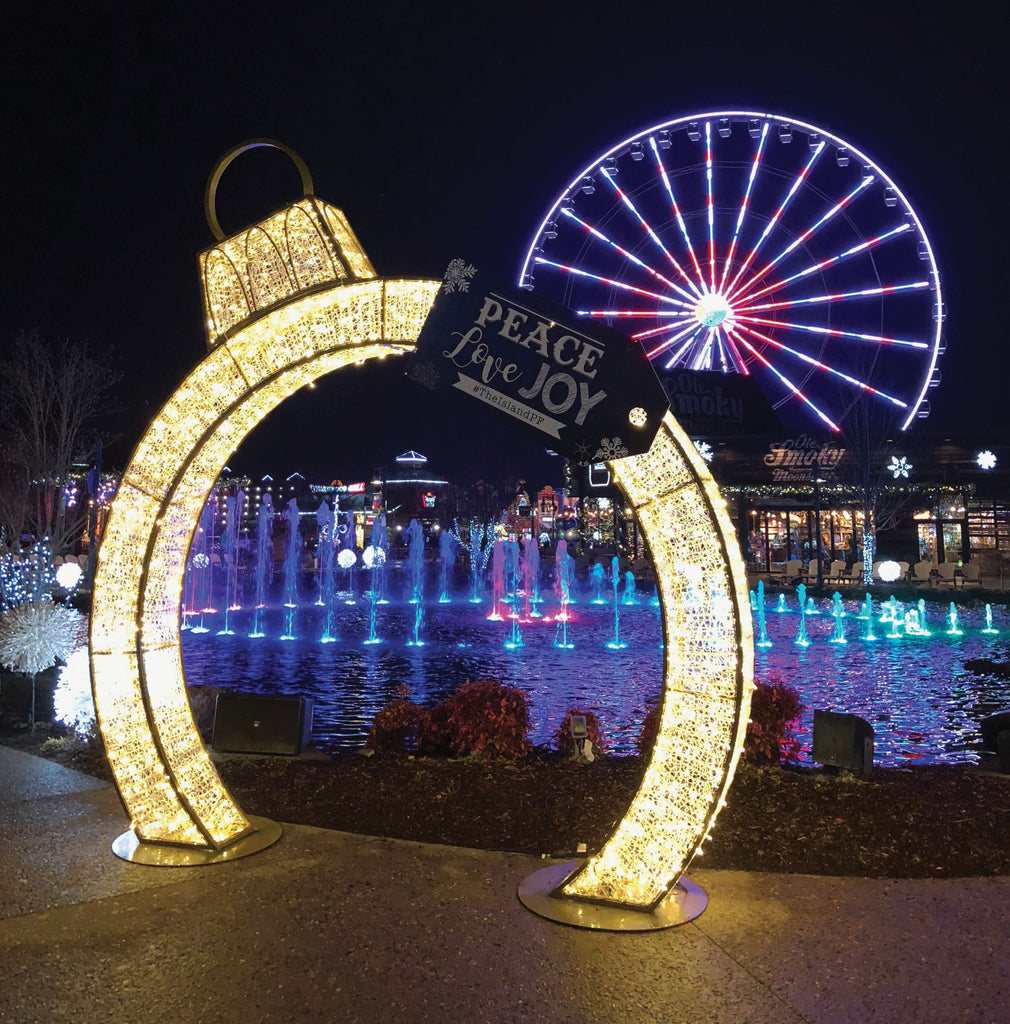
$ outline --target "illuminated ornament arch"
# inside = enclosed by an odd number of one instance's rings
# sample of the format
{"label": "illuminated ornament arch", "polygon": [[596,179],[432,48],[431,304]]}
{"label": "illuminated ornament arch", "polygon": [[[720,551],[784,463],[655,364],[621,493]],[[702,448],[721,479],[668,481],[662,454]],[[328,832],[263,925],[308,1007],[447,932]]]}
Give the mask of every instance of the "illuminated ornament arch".
{"label": "illuminated ornament arch", "polygon": [[[278,838],[279,826],[243,814],[223,785],[201,741],[187,701],[179,634],[183,572],[201,509],[222,467],[249,431],[287,396],[335,369],[411,350],[440,282],[378,279],[341,212],[309,194],[266,220],[200,254],[210,351],[165,404],[137,447],[109,514],[96,574],[91,625],[91,665],[96,711],[116,783],[132,826],[113,846],[119,856],[152,864],[206,863],[254,852]],[[632,927],[658,927],[685,919],[667,897],[707,835],[729,785],[745,734],[753,667],[745,575],[725,506],[706,467],[672,417],[667,416],[649,452],[610,464],[652,552],[663,609],[665,670],[658,736],[642,781],[627,813],[601,851],[581,865],[564,866],[545,898],[581,923],[615,928],[606,915],[612,911],[641,922]],[[532,888],[525,885],[524,902],[543,914]],[[254,144],[244,143],[222,158],[226,162]]]}

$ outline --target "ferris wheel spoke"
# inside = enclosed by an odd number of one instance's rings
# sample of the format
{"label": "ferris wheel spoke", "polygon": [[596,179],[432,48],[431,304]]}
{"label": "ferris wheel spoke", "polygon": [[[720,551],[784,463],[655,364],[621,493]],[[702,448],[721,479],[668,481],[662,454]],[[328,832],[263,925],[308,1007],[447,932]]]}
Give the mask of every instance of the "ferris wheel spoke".
{"label": "ferris wheel spoke", "polygon": [[737,366],[737,371],[745,376],[749,376],[750,372],[746,361],[741,354],[735,343],[729,330],[723,330],[728,347],[732,353]]}
{"label": "ferris wheel spoke", "polygon": [[856,187],[840,200],[815,222],[799,235],[770,262],[734,293],[730,297],[746,295],[748,288],[755,284],[760,280],[783,259],[814,235],[818,230],[831,220],[875,180],[873,175],[866,175]]}
{"label": "ferris wheel spoke", "polygon": [[696,330],[699,326],[697,319],[693,316],[683,316],[679,318],[678,322],[665,324],[643,331],[631,335],[632,339],[640,341],[673,330],[677,330],[687,323],[687,330]]}
{"label": "ferris wheel spoke", "polygon": [[[683,317],[689,315],[682,311],[676,310],[634,309],[580,309],[575,311],[578,316],[600,318],[629,318],[640,317],[655,318],[659,317],[668,318]],[[668,329],[664,326],[655,329],[659,331]]]}
{"label": "ferris wheel spoke", "polygon": [[793,395],[807,406],[834,432],[840,432],[839,426],[809,398],[806,394],[773,365],[746,339],[730,328],[728,332],[787,388]]}
{"label": "ferris wheel spoke", "polygon": [[740,329],[759,341],[788,354],[804,362],[833,377],[843,380],[854,387],[868,394],[874,395],[900,408],[907,408],[906,402],[872,386],[868,383],[827,364],[764,334],[753,328],[740,325]]}
{"label": "ferris wheel spoke", "polygon": [[769,129],[769,122],[765,121],[763,125],[751,166],[749,177],[738,215],[732,239],[724,263],[722,275],[719,286],[719,291],[724,293],[726,281],[733,261],[741,230],[749,204],[751,194],[763,152]]}
{"label": "ferris wheel spoke", "polygon": [[699,324],[693,322],[683,330],[667,339],[661,344],[650,350],[646,350],[646,356],[651,360],[662,354],[687,337],[687,341],[674,354],[666,364],[668,370],[690,346],[699,332],[704,329]]}
{"label": "ferris wheel spoke", "polygon": [[705,126],[706,148],[706,183],[707,197],[706,202],[708,230],[708,255],[711,292],[715,292],[715,256],[713,178],[713,166],[711,136],[711,122],[706,121]]}
{"label": "ferris wheel spoke", "polygon": [[810,157],[802,170],[794,179],[784,199],[763,230],[756,243],[743,262],[729,286],[728,292],[733,293],[736,289],[737,284],[760,250],[772,230],[781,218],[801,185],[806,180],[825,147],[825,143],[821,140],[813,150]]}
{"label": "ferris wheel spoke", "polygon": [[630,198],[619,186],[605,167],[600,166],[599,171],[615,193],[639,224],[642,229],[663,254],[674,268],[693,291],[693,296],[688,294],[689,298],[696,297],[701,294],[697,286],[664,244],[651,226],[640,213]]}
{"label": "ferris wheel spoke", "polygon": [[861,243],[833,256],[810,265],[798,272],[774,282],[747,296],[745,301],[750,301],[772,292],[843,261],[852,256],[870,249],[909,230],[911,226],[906,222],[893,229]]}
{"label": "ferris wheel spoke", "polygon": [[[608,245],[621,255],[670,288],[690,301],[695,301],[695,296],[677,285],[639,258],[618,244],[608,236],[592,225],[578,217],[573,211],[566,209],[562,213],[594,237]],[[674,261],[674,266],[684,275],[681,269]],[[689,284],[693,284],[685,276]]]}
{"label": "ferris wheel spoke", "polygon": [[666,305],[683,306],[688,305],[679,300],[603,276],[594,274],[580,268],[550,260],[538,255],[535,259],[535,263],[542,266],[552,267],[565,273],[603,283],[635,294],[654,299]]}
{"label": "ferris wheel spoke", "polygon": [[734,305],[734,314],[748,313],[771,310],[803,305],[813,305],[853,299],[858,299],[929,288],[929,281],[918,281],[904,284],[884,286],[853,291],[813,296],[747,306]]}
{"label": "ferris wheel spoke", "polygon": [[791,330],[820,334],[832,337],[848,338],[875,343],[920,349],[925,349],[929,347],[927,343],[923,342],[842,330],[815,325],[793,323],[767,319],[755,316],[735,315],[736,322],[754,323]]}
{"label": "ferris wheel spoke", "polygon": [[709,328],[706,335],[704,343],[693,359],[690,368],[696,371],[711,369],[712,340],[715,333],[715,328]]}
{"label": "ferris wheel spoke", "polygon": [[695,251],[685,222],[676,199],[664,162],[661,156],[654,136],[650,136],[649,140],[656,162],[658,171],[664,184],[674,214],[700,285],[704,288],[704,276]]}
{"label": "ferris wheel spoke", "polygon": [[716,338],[722,366],[723,373],[736,372],[747,373],[746,366],[740,355],[729,334],[719,326],[716,330]]}

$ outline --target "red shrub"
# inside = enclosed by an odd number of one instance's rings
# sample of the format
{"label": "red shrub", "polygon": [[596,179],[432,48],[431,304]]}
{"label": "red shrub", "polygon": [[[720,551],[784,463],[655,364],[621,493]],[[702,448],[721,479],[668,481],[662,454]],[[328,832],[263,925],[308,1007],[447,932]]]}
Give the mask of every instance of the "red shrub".
{"label": "red shrub", "polygon": [[778,764],[784,761],[797,760],[800,744],[793,734],[792,727],[804,709],[797,691],[780,680],[773,679],[763,683],[758,683],[752,696],[750,716],[745,739],[744,755],[747,759],[759,764]]}
{"label": "red shrub", "polygon": [[571,720],[573,716],[584,716],[586,720],[587,738],[591,742],[594,752],[602,752],[605,748],[606,744],[598,718],[592,711],[588,711],[577,708],[573,708],[567,711],[563,720],[553,736],[553,742],[555,746],[562,754],[569,755],[574,752],[574,741],[571,734]]}
{"label": "red shrub", "polygon": [[452,732],[449,720],[449,707],[443,702],[429,709],[422,725],[418,740],[418,753],[427,757],[447,757],[453,754]]}
{"label": "red shrub", "polygon": [[411,753],[417,750],[420,737],[424,731],[429,712],[409,700],[409,689],[405,684],[398,688],[399,698],[382,707],[374,719],[365,745],[378,753]]}
{"label": "red shrub", "polygon": [[480,756],[521,757],[531,749],[527,734],[531,726],[528,697],[520,688],[491,679],[480,679],[464,683],[446,702],[451,743],[456,755],[476,754]]}

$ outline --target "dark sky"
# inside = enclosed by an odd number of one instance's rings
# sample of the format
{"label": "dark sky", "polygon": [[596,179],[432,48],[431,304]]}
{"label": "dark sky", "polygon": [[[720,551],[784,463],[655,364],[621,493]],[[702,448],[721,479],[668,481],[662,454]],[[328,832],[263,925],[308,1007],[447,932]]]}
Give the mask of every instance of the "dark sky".
{"label": "dark sky", "polygon": [[[115,351],[126,371],[123,451],[205,351],[195,254],[213,240],[203,215],[203,188],[214,162],[237,141],[262,136],[280,139],[301,153],[313,173],[317,195],[343,209],[381,276],[440,276],[449,259],[462,254],[497,275],[513,278],[531,235],[553,197],[585,162],[619,139],[664,119],[720,108],[767,109],[823,126],[866,151],[900,183],[936,244],[949,314],[942,386],[932,394],[934,426],[1002,426],[1010,359],[1002,315],[1007,288],[1007,15],[994,4],[739,4],[632,3],[415,5],[331,3],[211,5],[197,18],[170,4],[22,5],[5,19],[0,101],[3,106],[3,231],[0,324],[4,338],[35,324],[48,334],[89,338]],[[352,476],[413,446],[452,472],[495,443],[521,462],[505,431],[487,426],[491,440],[415,401],[412,386],[385,370],[323,384],[299,405],[272,416],[258,455],[312,475]],[[217,211],[225,230],[237,229],[297,197],[298,177],[282,155],[260,149],[232,164],[222,183]]]}

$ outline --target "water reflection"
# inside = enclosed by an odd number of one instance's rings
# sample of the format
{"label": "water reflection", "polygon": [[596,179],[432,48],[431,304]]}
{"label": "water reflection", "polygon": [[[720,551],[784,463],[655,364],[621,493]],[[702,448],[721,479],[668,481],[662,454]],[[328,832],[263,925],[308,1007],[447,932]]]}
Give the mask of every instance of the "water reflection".
{"label": "water reflection", "polygon": [[[621,634],[630,646],[612,651],[613,619],[607,606],[573,605],[569,627],[576,648],[567,651],[554,646],[555,625],[550,614],[522,625],[525,646],[509,652],[503,645],[507,624],[489,622],[471,605],[431,605],[426,612],[426,645],[408,647],[415,611],[409,604],[384,608],[383,643],[367,647],[368,609],[358,605],[340,616],[336,643],[281,642],[282,613],[267,613],[267,637],[250,640],[239,612],[234,637],[184,631],[182,641],[187,680],[192,684],[219,685],[243,693],[311,696],[315,702],[315,742],[330,748],[352,750],[360,746],[378,709],[395,696],[398,684],[407,683],[415,700],[430,706],[466,680],[488,674],[523,687],[531,697],[534,743],[547,743],[568,709],[576,705],[595,712],[604,722],[615,752],[631,752],[648,703],[660,692],[662,665],[659,618],[647,603],[622,608]],[[794,645],[800,617],[787,602],[784,613],[764,616],[770,647],[755,648],[755,678],[779,678],[796,687],[806,708],[799,727],[804,760],[808,759],[814,708],[855,713],[869,720],[876,732],[876,763],[885,765],[977,761],[981,743],[980,720],[1010,705],[1010,680],[976,674],[963,666],[970,659],[1006,660],[1010,625],[1005,608],[996,608],[991,619],[1002,635],[983,633],[987,620],[982,608],[958,608],[959,635],[948,635],[949,611],[928,605],[923,616],[932,635],[886,638],[879,627],[875,642],[866,642],[861,602],[844,602],[846,645],[829,642],[838,627],[838,615],[807,615],[808,648]],[[82,648],[60,669],[54,700],[57,720],[84,726],[94,719],[86,650]],[[319,608],[302,608],[298,615],[305,637],[321,626]]]}

